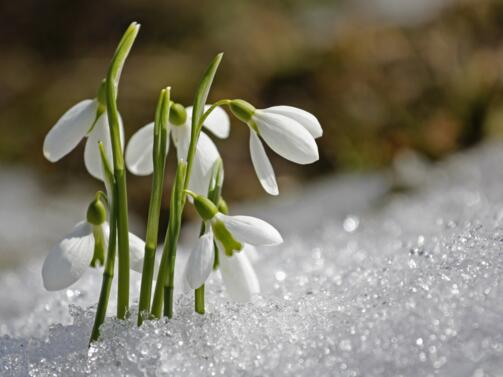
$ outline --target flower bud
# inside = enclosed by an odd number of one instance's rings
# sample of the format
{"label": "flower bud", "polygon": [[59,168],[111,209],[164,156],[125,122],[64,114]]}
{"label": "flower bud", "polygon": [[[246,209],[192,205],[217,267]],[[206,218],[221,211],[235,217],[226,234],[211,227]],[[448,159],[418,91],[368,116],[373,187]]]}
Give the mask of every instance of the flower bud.
{"label": "flower bud", "polygon": [[96,225],[100,225],[104,223],[106,219],[106,210],[105,206],[102,201],[98,198],[95,198],[90,204],[87,211],[87,221],[89,224]]}
{"label": "flower bud", "polygon": [[243,100],[239,99],[234,99],[236,100],[231,100],[229,106],[231,111],[237,118],[245,123],[249,123],[251,121],[252,117],[256,110],[254,106],[247,102]]}
{"label": "flower bud", "polygon": [[182,105],[178,103],[173,103],[171,107],[170,114],[169,119],[170,117],[170,123],[174,125],[184,125],[187,119],[187,113],[183,105]]}
{"label": "flower bud", "polygon": [[187,193],[193,197],[194,202],[194,206],[201,218],[205,221],[211,220],[218,212],[218,209],[212,201],[205,197],[194,193],[187,190]]}

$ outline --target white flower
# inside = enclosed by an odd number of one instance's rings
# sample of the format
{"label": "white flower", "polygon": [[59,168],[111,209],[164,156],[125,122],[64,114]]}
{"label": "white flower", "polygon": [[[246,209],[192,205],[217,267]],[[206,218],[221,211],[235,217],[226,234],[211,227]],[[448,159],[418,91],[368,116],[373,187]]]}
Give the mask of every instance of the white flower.
{"label": "white flower", "polygon": [[[93,233],[93,225],[85,221],[78,223],[68,235],[56,245],[56,246],[47,256],[43,264],[42,271],[42,275],[44,286],[47,290],[51,291],[64,289],[79,280],[91,263],[94,253],[95,241]],[[140,238],[129,232],[130,260],[130,266],[133,271],[141,272],[143,267],[144,242]],[[104,247],[106,252],[109,235],[109,227],[106,222],[96,227],[101,227],[104,237],[105,243]]]}
{"label": "white flower", "polygon": [[248,244],[256,246],[271,246],[281,244],[283,240],[279,232],[270,224],[265,221],[255,217],[238,215],[234,216],[226,215],[219,212],[214,217],[212,220],[213,225],[217,221],[222,222],[227,230],[231,233],[234,239],[242,244]]}
{"label": "white flower", "polygon": [[308,164],[319,160],[318,149],[315,139],[322,136],[323,131],[317,118],[308,112],[291,106],[276,106],[263,109],[257,109],[247,102],[242,100],[232,100],[229,105],[231,110],[236,117],[247,124],[250,129],[250,154],[258,178],[265,191],[272,195],[278,195],[279,192],[274,171],[269,159],[262,144],[261,139],[265,141],[271,149],[281,156],[293,162],[300,164]]}
{"label": "white flower", "polygon": [[[126,164],[128,168],[133,174],[140,175],[150,175],[153,171],[153,133],[154,123],[150,123],[139,129],[131,138],[126,149]],[[220,158],[217,148],[211,139],[203,132],[201,132],[196,149],[193,165],[192,175],[189,187],[192,191],[202,194],[206,194],[211,177],[213,164]],[[190,142],[191,130],[191,122],[192,106],[185,108],[187,115],[185,123],[178,125],[170,125],[169,131],[177,150],[177,157],[186,161]],[[229,118],[225,111],[217,106],[206,119],[203,126],[219,138],[227,138],[229,134],[230,126]],[[169,134],[168,136],[167,145],[169,145]],[[208,104],[205,108],[205,111],[209,108]]]}
{"label": "white flower", "polygon": [[246,254],[242,252],[235,253],[231,256],[226,255],[225,253],[219,252],[219,265],[225,287],[227,292],[231,299],[238,302],[249,302],[254,296],[260,292],[260,285],[255,272]]}
{"label": "white flower", "polygon": [[[99,104],[97,99],[87,99],[78,103],[71,108],[59,119],[46,136],[44,141],[43,150],[44,155],[50,162],[56,162],[69,153],[77,146],[82,139],[87,138],[84,154],[84,159],[85,165],[89,173],[94,177],[103,181],[103,176],[100,155],[98,145],[99,140],[104,143],[106,153],[110,163],[112,160],[112,148],[106,110],[97,117]],[[124,134],[123,127],[121,121],[120,130],[121,143],[123,144]]]}
{"label": "white flower", "polygon": [[252,162],[259,180],[265,191],[272,195],[278,195],[279,192],[274,171],[269,159],[265,151],[259,136],[264,140],[271,149],[281,156],[293,162],[300,164],[308,164],[319,160],[318,148],[314,139],[322,136],[323,131],[317,119],[311,114],[298,108],[287,106],[276,106],[265,109],[256,110],[252,116],[252,120],[257,129],[250,127],[250,151]]}
{"label": "white flower", "polygon": [[[231,216],[220,213],[214,213],[206,222],[207,232],[200,237],[198,243],[189,256],[184,273],[184,291],[199,288],[206,281],[212,270],[214,262],[214,242],[215,238],[218,245],[220,268],[225,286],[230,297],[234,300],[240,302],[245,302],[251,300],[252,296],[260,291],[258,280],[248,257],[249,249],[254,250],[253,246],[267,246],[281,244],[283,240],[280,234],[272,225],[258,218],[247,216]],[[201,197],[195,195],[195,205],[199,212],[202,208]],[[203,213],[209,213],[202,209]]]}
{"label": "white flower", "polygon": [[191,289],[197,289],[203,285],[211,273],[214,263],[214,242],[213,233],[210,226],[207,231],[199,238],[195,247],[191,252],[187,261],[184,273],[184,278],[188,288]]}
{"label": "white flower", "polygon": [[[219,247],[219,255],[220,269],[227,292],[232,299],[239,302],[243,302],[250,301],[253,295],[260,292],[260,286],[257,277],[248,257],[245,245],[260,246],[271,246],[281,244],[283,240],[279,232],[270,224],[260,219],[249,216],[231,216],[220,213],[217,213],[212,220]],[[230,233],[233,239],[241,244],[241,251],[237,251],[230,253],[228,245],[225,245],[226,240],[218,238],[218,222],[221,222]]]}

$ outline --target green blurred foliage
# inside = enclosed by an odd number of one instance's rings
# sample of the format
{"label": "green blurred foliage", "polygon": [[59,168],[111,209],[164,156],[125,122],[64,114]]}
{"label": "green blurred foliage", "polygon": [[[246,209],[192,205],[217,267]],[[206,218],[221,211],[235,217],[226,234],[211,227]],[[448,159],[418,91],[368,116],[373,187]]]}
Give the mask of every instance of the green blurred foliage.
{"label": "green blurred foliage", "polygon": [[[282,189],[317,175],[347,169],[368,169],[387,165],[401,149],[413,148],[434,159],[502,133],[501,62],[503,33],[503,4],[499,0],[453,1],[421,22],[387,18],[367,6],[365,1],[292,0],[276,1],[124,1],[22,1],[1,3],[0,49],[0,161],[29,164],[43,172],[48,180],[63,182],[68,178],[85,177],[81,148],[54,166],[42,158],[41,147],[45,134],[64,111],[79,99],[94,97],[120,35],[131,20],[142,23],[142,30],[124,72],[119,98],[128,136],[152,119],[156,99],[160,88],[171,84],[176,101],[190,105],[195,86],[208,61],[220,50],[226,54],[209,99],[229,97],[246,99],[258,107],[281,104],[298,106],[316,114],[326,132],[320,141],[320,163],[301,168],[270,153]],[[230,141],[216,141],[224,158],[226,171],[225,195],[231,199],[262,195],[248,156],[248,130],[234,120]],[[130,177],[132,207],[144,212],[150,187],[150,178]],[[170,181],[173,172],[168,168]]]}

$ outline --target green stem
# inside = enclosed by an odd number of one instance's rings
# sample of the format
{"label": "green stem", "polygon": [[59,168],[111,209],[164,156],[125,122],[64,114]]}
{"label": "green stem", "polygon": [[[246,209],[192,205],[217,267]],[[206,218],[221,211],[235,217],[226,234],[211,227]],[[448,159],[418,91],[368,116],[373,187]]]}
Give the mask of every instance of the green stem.
{"label": "green stem", "polygon": [[[177,171],[177,179],[181,179],[181,182],[175,181],[176,188],[170,206],[170,221],[166,235],[160,267],[155,289],[151,312],[154,317],[159,318],[161,314],[164,297],[165,295],[166,299],[164,312],[170,319],[173,314],[173,303],[174,277],[176,257],[176,250],[180,232],[181,224],[181,218],[186,200],[186,195],[185,191],[188,187],[197,144],[200,132],[201,132],[204,108],[213,80],[223,55],[221,52],[211,62],[202,78],[195,96],[192,117],[191,139],[187,156],[187,165],[179,161]],[[183,174],[178,174],[178,170],[183,166]],[[207,114],[211,113],[208,109]]]}
{"label": "green stem", "polygon": [[107,112],[112,146],[116,196],[117,216],[118,244],[118,284],[117,317],[120,319],[125,319],[129,309],[129,243],[128,220],[128,211],[126,177],[124,163],[123,151],[120,134],[121,123],[117,103],[118,86],[123,66],[139,30],[139,25],[133,22],[128,28],[124,34],[118,46],[111,63],[107,74],[106,83],[106,92]]}
{"label": "green stem", "polygon": [[173,302],[174,296],[174,287],[170,287],[166,286],[164,288],[164,307],[163,314],[165,317],[172,318],[173,316],[173,310],[174,304],[173,306],[174,300]]}
{"label": "green stem", "polygon": [[186,169],[187,166],[181,159],[177,168],[175,181],[172,189],[170,207],[170,218],[166,235],[155,288],[151,309],[151,313],[153,317],[157,318],[161,317],[165,293],[168,298],[168,308],[171,308],[168,314],[172,316],[172,302],[173,294],[172,290],[164,293],[164,286],[174,288],[174,263],[176,256],[176,248],[181,226],[181,214],[184,207],[181,207],[183,192],[183,183],[185,179]]}
{"label": "green stem", "polygon": [[116,210],[112,209],[111,213],[110,234],[108,249],[103,275],[103,279],[94,323],[90,340],[90,343],[97,340],[100,334],[99,329],[104,321],[106,315],[114,273],[116,253],[117,226],[116,225],[115,214]]}
{"label": "green stem", "polygon": [[195,311],[199,314],[204,315],[205,313],[205,287],[204,283],[201,287],[195,290]]}
{"label": "green stem", "polygon": [[228,99],[223,99],[221,100],[220,100],[211,105],[204,113],[201,118],[200,123],[201,125],[205,123],[204,122],[214,109],[219,106],[227,105],[232,101]]}
{"label": "green stem", "polygon": [[154,275],[155,258],[158,236],[158,229],[164,182],[168,129],[169,114],[171,105],[170,98],[170,88],[162,89],[159,99],[156,112],[154,131],[154,144],[153,159],[154,167],[148,217],[144,260],[139,301],[139,306],[137,324],[141,325],[145,315],[150,309],[150,305],[153,275]]}
{"label": "green stem", "polygon": [[[221,159],[216,161],[213,167],[212,178],[209,185],[208,190],[207,196],[217,207],[221,197],[221,191],[223,182],[223,164]],[[205,284],[195,290],[195,311],[202,315],[205,313]],[[200,236],[204,234],[206,226],[203,220],[201,224],[200,232]],[[216,246],[214,246],[215,257],[217,257]],[[204,121],[204,117],[203,115],[202,121]]]}
{"label": "green stem", "polygon": [[[115,202],[116,192],[109,192],[110,198],[106,198],[110,206],[110,229],[108,243],[108,248],[103,275],[103,279],[97,309],[95,320],[92,331],[90,342],[95,341],[100,337],[99,329],[105,318],[108,306],[110,292],[114,274],[116,252],[117,234],[116,211],[117,213]],[[100,142],[99,147],[104,174],[105,181],[108,186],[114,190],[114,179],[113,174],[105,153],[104,147],[102,142]]]}

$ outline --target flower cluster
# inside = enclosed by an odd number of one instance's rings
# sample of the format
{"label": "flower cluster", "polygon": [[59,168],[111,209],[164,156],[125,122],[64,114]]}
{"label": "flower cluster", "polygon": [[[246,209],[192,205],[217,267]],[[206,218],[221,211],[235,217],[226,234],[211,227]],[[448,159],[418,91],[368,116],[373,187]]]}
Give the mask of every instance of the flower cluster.
{"label": "flower cluster", "polygon": [[[86,219],[78,224],[47,256],[42,269],[44,285],[48,290],[63,289],[76,282],[89,267],[103,266],[103,281],[91,340],[96,340],[105,317],[116,260],[118,275],[117,318],[124,319],[129,311],[129,268],[142,273],[138,320],[139,325],[146,319],[158,318],[163,314],[171,318],[173,311],[174,272],[183,210],[187,200],[192,203],[201,219],[201,232],[198,242],[190,254],[183,275],[183,291],[195,290],[195,311],[204,314],[204,285],[212,271],[219,270],[230,298],[240,302],[250,301],[261,289],[252,265],[256,246],[274,246],[283,242],[281,235],[272,225],[256,217],[228,215],[229,209],[221,193],[224,177],[223,161],[210,135],[223,139],[230,137],[231,124],[228,113],[247,125],[250,131],[250,157],[259,181],[266,192],[272,195],[279,195],[275,172],[263,146],[262,140],[275,152],[286,159],[299,164],[309,164],[318,160],[317,140],[323,132],[318,120],[309,112],[290,106],[275,106],[260,110],[242,99],[222,99],[210,105],[206,104],[211,85],[223,54],[217,55],[210,64],[197,89],[193,106],[185,106],[172,100],[170,87],[161,90],[153,121],[138,130],[130,139],[124,152],[124,131],[117,103],[119,81],[123,66],[139,30],[139,25],[133,22],[127,30],[119,44],[106,76],[99,88],[96,98],[80,102],[65,113],[48,133],[43,146],[44,156],[51,162],[57,161],[73,150],[83,138],[87,138],[84,155],[85,166],[90,174],[104,183],[106,194],[99,191],[88,207]],[[126,168],[134,175],[153,175],[145,241],[128,231]],[[176,150],[177,162],[175,179],[171,191],[170,216],[160,258],[156,258],[159,222],[167,155],[171,143]]]}

